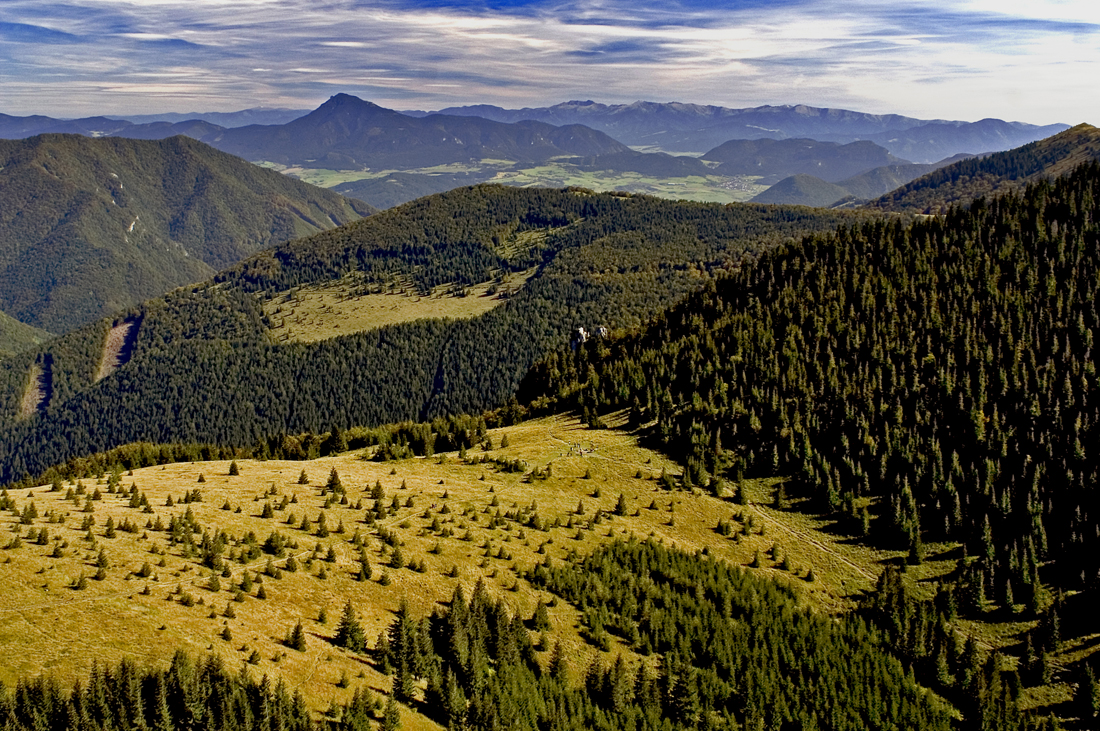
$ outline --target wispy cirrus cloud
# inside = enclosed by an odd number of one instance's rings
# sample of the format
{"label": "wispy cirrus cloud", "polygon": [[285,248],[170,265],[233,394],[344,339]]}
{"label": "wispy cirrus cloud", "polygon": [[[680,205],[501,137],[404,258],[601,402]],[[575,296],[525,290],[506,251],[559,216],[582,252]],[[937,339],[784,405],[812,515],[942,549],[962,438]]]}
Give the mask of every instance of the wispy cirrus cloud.
{"label": "wispy cirrus cloud", "polygon": [[0,13],[0,95],[6,113],[69,116],[104,113],[238,109],[255,105],[312,107],[335,92],[348,92],[390,107],[431,109],[456,104],[541,105],[579,97],[603,101],[674,100],[737,106],[798,103],[920,116],[971,119],[992,116],[1038,122],[1100,121],[1100,105],[1086,90],[1100,68],[1100,10],[1077,0],[1021,3],[981,0],[953,3],[913,0],[903,5],[879,1],[735,1],[718,6],[698,0],[644,4],[617,0],[485,0],[481,2],[390,0],[141,0],[82,0],[45,4],[26,0],[6,0]]}

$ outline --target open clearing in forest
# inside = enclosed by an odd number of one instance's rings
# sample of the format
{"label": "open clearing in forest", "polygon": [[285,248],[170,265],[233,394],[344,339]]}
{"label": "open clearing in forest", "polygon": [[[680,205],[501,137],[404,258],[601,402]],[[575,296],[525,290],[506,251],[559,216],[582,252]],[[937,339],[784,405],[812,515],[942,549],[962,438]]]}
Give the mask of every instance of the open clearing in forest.
{"label": "open clearing in forest", "polygon": [[273,338],[280,342],[313,342],[394,324],[426,318],[443,318],[466,319],[479,316],[503,304],[509,295],[521,289],[537,270],[533,269],[501,277],[499,281],[482,282],[458,294],[449,286],[438,287],[429,295],[419,295],[411,285],[394,284],[387,293],[358,293],[359,286],[350,280],[337,280],[319,285],[301,287],[276,295],[263,304]]}
{"label": "open clearing in forest", "polygon": [[132,353],[133,345],[136,340],[139,324],[138,319],[130,319],[115,325],[109,330],[104,346],[95,380],[97,382],[105,378],[128,362]]}
{"label": "open clearing in forest", "polygon": [[720,203],[745,202],[769,187],[755,182],[758,178],[746,177],[731,178],[719,175],[672,177],[657,177],[634,172],[581,170],[571,165],[548,163],[537,167],[497,172],[490,182],[527,187],[534,186],[557,187],[578,186],[598,191],[620,191],[649,195],[674,200],[689,200]]}

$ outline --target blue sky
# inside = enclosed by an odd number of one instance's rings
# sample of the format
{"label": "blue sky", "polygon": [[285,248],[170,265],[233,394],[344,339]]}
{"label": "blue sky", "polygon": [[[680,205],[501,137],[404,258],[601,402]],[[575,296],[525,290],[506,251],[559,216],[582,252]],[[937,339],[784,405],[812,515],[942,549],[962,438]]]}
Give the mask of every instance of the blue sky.
{"label": "blue sky", "polygon": [[102,114],[235,110],[259,105],[311,108],[342,91],[397,109],[436,109],[451,105],[487,103],[508,107],[541,106],[578,98],[614,103],[639,100],[693,102],[736,107],[796,103],[921,117],[975,120],[986,117],[1033,122],[1100,123],[1100,95],[1093,90],[1100,75],[1100,4],[1094,0],[992,0],[887,2],[880,0],[747,0],[742,2],[586,0],[422,0],[134,0],[0,0],[0,112],[71,117]]}

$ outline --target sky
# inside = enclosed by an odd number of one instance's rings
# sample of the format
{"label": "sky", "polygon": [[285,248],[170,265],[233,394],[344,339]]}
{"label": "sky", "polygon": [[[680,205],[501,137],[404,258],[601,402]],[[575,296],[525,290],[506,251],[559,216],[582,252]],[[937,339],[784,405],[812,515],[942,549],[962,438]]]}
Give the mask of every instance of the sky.
{"label": "sky", "polygon": [[731,2],[606,0],[243,0],[0,0],[0,113],[62,117],[200,111],[232,111],[259,106],[311,109],[338,92],[349,93],[390,108],[434,110],[450,106],[483,103],[515,108],[589,99],[601,102],[678,101],[740,108],[771,104],[796,104],[969,121],[990,117],[1041,124],[1089,122],[1100,125],[1100,3],[1095,0],[905,0],[735,0]]}

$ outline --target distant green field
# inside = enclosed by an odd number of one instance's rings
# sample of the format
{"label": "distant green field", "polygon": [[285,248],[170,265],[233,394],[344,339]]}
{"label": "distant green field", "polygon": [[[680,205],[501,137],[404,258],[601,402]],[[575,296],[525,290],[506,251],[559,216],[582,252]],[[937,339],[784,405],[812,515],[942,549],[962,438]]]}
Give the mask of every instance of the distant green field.
{"label": "distant green field", "polygon": [[[646,194],[674,200],[682,199],[723,203],[747,201],[769,187],[757,183],[758,178],[749,176],[729,177],[717,175],[661,178],[630,172],[604,171],[584,171],[571,164],[552,162],[527,168],[517,168],[512,161],[486,159],[474,164],[451,164],[408,170],[402,172],[428,176],[459,173],[479,173],[488,181],[523,187],[539,186],[554,187],[578,186],[598,191],[621,191]],[[384,178],[395,170],[353,171],[281,166],[273,163],[261,162],[262,166],[269,167],[311,184],[327,188],[358,180]]]}
{"label": "distant green field", "polygon": [[559,164],[552,164],[520,170],[500,172],[491,180],[509,185],[561,187],[578,186],[600,191],[622,191],[647,194],[675,200],[683,199],[718,203],[741,202],[749,200],[768,187],[756,183],[757,178],[732,178],[716,175],[669,178],[658,178],[630,172],[598,171],[581,171],[572,166]]}

